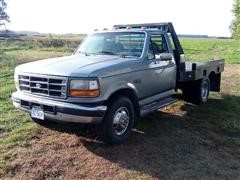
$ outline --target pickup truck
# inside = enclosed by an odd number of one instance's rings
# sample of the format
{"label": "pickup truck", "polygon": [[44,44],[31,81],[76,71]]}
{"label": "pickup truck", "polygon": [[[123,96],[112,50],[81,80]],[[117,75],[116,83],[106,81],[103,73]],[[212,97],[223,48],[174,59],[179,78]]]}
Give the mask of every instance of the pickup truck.
{"label": "pickup truck", "polygon": [[103,141],[110,144],[119,144],[124,142],[130,135],[133,126],[137,119],[160,108],[176,102],[175,95],[178,89],[182,90],[182,94],[185,99],[197,104],[202,104],[207,102],[210,91],[220,91],[221,72],[224,70],[224,60],[212,60],[204,62],[185,62],[184,52],[173,26],[172,23],[149,23],[147,24],[138,24],[114,25],[112,30],[97,31],[87,37],[74,52],[71,56],[48,59],[23,64],[16,67],[14,77],[17,91],[12,94],[12,99],[14,106],[24,111],[28,112],[33,120],[38,123],[47,123],[50,121],[62,122],[91,123],[97,126]]}

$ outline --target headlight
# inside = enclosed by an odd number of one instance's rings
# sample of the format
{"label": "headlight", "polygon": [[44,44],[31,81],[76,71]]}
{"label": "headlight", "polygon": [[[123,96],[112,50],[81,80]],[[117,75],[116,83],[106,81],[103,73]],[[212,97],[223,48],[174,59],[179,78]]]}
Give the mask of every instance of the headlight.
{"label": "headlight", "polygon": [[100,95],[100,92],[98,82],[97,80],[71,80],[70,83],[70,87],[69,94],[70,96],[85,97],[96,97]]}
{"label": "headlight", "polygon": [[14,76],[14,81],[16,89],[19,90],[19,82],[18,75],[15,71]]}

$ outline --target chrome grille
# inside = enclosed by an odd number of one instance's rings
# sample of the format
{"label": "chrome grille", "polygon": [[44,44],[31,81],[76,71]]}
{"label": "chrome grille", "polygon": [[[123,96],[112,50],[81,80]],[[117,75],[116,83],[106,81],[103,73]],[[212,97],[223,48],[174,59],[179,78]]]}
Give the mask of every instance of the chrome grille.
{"label": "chrome grille", "polygon": [[64,98],[66,97],[67,85],[67,78],[59,77],[47,76],[27,75],[19,75],[19,86],[20,90],[29,93],[39,95],[54,97]]}

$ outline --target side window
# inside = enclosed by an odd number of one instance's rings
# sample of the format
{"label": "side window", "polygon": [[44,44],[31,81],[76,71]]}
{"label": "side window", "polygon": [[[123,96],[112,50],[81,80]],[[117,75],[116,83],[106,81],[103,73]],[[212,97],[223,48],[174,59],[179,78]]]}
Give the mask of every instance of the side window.
{"label": "side window", "polygon": [[151,35],[151,41],[148,54],[148,59],[154,59],[154,57],[157,58],[159,57],[161,53],[167,53],[169,52],[166,41],[163,35]]}

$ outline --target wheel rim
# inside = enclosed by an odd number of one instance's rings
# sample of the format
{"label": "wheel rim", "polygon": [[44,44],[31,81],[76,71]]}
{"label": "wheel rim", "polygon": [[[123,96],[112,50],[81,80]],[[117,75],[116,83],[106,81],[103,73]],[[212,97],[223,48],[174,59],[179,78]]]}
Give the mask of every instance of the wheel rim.
{"label": "wheel rim", "polygon": [[127,108],[126,107],[122,107],[120,108],[115,112],[113,120],[113,129],[115,134],[119,136],[120,135],[124,134],[126,131],[128,127],[129,123],[129,113]]}
{"label": "wheel rim", "polygon": [[205,81],[202,86],[202,91],[201,92],[203,101],[204,100],[206,100],[208,96],[209,87],[207,82]]}

